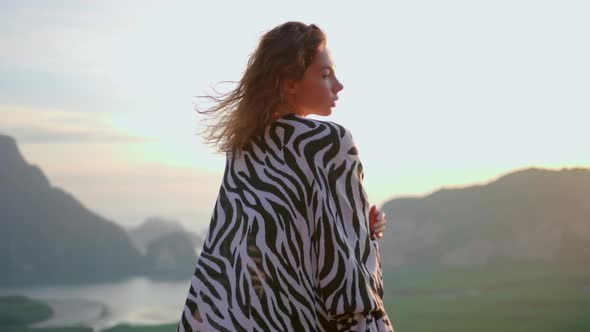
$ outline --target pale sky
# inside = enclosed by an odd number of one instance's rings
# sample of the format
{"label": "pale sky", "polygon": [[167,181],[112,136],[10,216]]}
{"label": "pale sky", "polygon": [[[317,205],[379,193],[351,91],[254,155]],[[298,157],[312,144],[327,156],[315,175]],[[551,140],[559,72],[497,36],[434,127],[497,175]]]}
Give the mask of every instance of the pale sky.
{"label": "pale sky", "polygon": [[[328,35],[328,44],[344,89],[331,117],[313,117],[337,122],[350,129],[356,142],[365,172],[365,188],[372,203],[379,205],[392,197],[426,195],[442,187],[459,187],[491,181],[507,172],[526,167],[590,167],[590,133],[588,129],[590,105],[590,3],[586,1],[472,1],[367,1],[344,4],[340,1],[304,1],[292,2],[262,1],[236,2],[220,1],[5,1],[0,2],[0,133],[14,136],[27,161],[41,167],[53,185],[63,188],[95,212],[124,225],[136,225],[151,215],[178,220],[192,230],[206,229],[219,188],[225,160],[197,136],[200,116],[192,109],[197,96],[210,92],[217,82],[240,79],[249,56],[264,32],[289,20],[318,24]],[[231,86],[216,86],[223,91]]]}

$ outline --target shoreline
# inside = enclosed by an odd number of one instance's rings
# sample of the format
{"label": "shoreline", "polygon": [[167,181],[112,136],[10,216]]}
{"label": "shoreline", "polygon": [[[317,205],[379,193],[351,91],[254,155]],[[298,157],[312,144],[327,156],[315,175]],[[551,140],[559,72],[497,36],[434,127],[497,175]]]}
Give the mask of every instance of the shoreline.
{"label": "shoreline", "polygon": [[47,330],[53,332],[59,331],[70,332],[113,332],[124,331],[131,332],[148,331],[152,332],[169,331],[176,326],[175,322],[147,324],[138,324],[130,322],[116,321],[108,318],[112,316],[107,305],[97,301],[78,299],[49,299],[35,298],[23,295],[1,295],[0,299],[10,303],[14,307],[26,307],[36,313],[45,312],[44,317],[49,310],[49,317],[38,319],[41,314],[28,315],[24,320],[17,319],[18,323],[7,327],[13,331],[19,331],[21,330],[42,332]]}

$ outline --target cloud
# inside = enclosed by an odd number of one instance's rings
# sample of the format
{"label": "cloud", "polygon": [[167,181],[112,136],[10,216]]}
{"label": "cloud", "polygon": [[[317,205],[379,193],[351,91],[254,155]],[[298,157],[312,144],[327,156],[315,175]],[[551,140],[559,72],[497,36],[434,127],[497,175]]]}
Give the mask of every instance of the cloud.
{"label": "cloud", "polygon": [[123,88],[114,81],[103,75],[79,72],[62,72],[49,70],[37,71],[8,67],[0,61],[0,104],[22,104],[30,106],[56,108],[64,111],[85,112],[101,112],[108,110],[128,111],[133,109],[133,102],[126,96]]}
{"label": "cloud", "polygon": [[29,144],[72,143],[112,142],[119,143],[132,143],[153,141],[151,138],[129,135],[117,131],[110,126],[107,119],[108,114],[98,114],[82,112],[71,112],[48,108],[43,108],[14,105],[0,105],[0,127],[4,133],[15,137],[20,143]]}
{"label": "cloud", "polygon": [[141,10],[141,6],[137,6],[137,1],[126,1],[118,3],[113,1],[85,2],[73,1],[48,2],[27,1],[7,1],[0,4],[0,63],[23,69],[59,69],[65,71],[82,71],[86,72],[100,70],[100,64],[99,59],[103,56],[104,42],[108,40],[109,36],[130,23],[130,15]]}

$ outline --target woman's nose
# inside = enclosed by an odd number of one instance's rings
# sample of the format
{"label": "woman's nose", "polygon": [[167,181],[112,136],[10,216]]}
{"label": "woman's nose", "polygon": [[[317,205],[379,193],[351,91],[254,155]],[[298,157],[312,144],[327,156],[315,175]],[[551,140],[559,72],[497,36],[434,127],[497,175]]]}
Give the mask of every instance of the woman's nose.
{"label": "woman's nose", "polygon": [[341,91],[343,88],[343,84],[338,80],[337,79],[336,92],[337,92]]}

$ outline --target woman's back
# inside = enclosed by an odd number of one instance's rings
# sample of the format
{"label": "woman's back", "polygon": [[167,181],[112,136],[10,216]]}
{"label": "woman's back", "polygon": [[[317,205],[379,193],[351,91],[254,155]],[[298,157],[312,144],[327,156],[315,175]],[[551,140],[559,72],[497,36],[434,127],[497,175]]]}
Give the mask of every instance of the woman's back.
{"label": "woman's back", "polygon": [[255,137],[238,157],[228,153],[224,176],[211,220],[210,228],[197,264],[177,331],[330,331],[335,330],[374,331],[393,331],[382,302],[383,289],[378,244],[369,237],[369,204],[362,185],[363,173],[356,146],[350,133],[343,127],[333,122],[314,120],[289,112],[266,127],[263,135]]}

